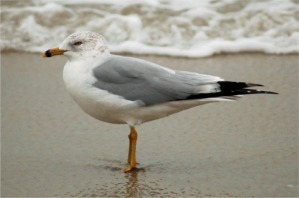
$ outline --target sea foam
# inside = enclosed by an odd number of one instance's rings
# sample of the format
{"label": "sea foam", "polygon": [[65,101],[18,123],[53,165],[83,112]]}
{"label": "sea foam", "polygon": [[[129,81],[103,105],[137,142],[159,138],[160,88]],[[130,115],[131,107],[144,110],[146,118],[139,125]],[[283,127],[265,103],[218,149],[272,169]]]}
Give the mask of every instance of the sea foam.
{"label": "sea foam", "polygon": [[47,0],[37,1],[2,1],[1,18],[1,50],[12,50],[34,52],[41,52],[51,47],[55,47],[70,34],[76,31],[85,30],[95,31],[104,35],[108,42],[110,50],[115,53],[155,54],[185,57],[203,57],[225,52],[259,52],[279,54],[299,53],[299,19],[298,0],[225,0],[221,1],[209,0],[183,0],[153,0],[149,1],[141,0],[85,0],[59,1]]}

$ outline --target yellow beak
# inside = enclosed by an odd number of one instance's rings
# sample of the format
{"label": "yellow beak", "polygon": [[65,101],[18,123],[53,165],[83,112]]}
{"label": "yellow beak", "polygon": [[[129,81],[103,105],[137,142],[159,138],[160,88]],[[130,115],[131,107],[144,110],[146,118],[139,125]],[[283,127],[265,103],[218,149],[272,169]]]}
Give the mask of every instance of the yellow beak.
{"label": "yellow beak", "polygon": [[44,57],[51,57],[57,55],[63,55],[66,50],[62,50],[57,47],[56,48],[52,48],[46,51],[41,55]]}

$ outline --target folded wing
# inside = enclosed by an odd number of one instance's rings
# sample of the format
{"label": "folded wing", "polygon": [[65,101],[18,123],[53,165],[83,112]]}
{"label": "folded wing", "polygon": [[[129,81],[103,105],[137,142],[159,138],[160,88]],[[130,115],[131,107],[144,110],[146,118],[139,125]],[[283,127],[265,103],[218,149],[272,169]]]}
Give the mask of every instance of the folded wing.
{"label": "folded wing", "polygon": [[224,81],[219,77],[183,71],[175,71],[150,62],[138,59],[113,55],[108,60],[95,68],[93,72],[97,80],[93,85],[98,88],[132,101],[137,101],[143,105],[148,106],[178,100],[187,100],[229,96],[249,94],[266,93],[275,93],[271,92],[261,91],[245,88],[255,86],[262,86],[257,84],[238,82]]}

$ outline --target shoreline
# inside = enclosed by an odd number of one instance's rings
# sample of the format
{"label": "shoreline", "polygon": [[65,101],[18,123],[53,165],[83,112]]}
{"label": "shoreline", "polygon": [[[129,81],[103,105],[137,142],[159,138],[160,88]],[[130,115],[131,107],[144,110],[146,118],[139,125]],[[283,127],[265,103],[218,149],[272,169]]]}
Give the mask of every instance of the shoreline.
{"label": "shoreline", "polygon": [[140,170],[125,175],[119,171],[126,166],[119,163],[125,161],[127,153],[127,137],[129,130],[126,125],[114,125],[98,121],[83,113],[67,93],[62,80],[62,69],[67,59],[63,57],[43,58],[36,53],[2,52],[1,57],[2,98],[1,102],[2,124],[2,196],[30,196],[189,196],[220,196],[291,197],[298,196],[298,55],[273,55],[258,53],[223,54],[202,58],[189,58],[148,55],[122,54],[148,60],[173,69],[190,71],[222,77],[227,80],[242,81],[264,84],[263,89],[280,93],[277,95],[262,95],[245,97],[235,102],[224,102],[199,106],[165,118],[147,123],[137,128],[139,134],[137,158],[140,164]]}

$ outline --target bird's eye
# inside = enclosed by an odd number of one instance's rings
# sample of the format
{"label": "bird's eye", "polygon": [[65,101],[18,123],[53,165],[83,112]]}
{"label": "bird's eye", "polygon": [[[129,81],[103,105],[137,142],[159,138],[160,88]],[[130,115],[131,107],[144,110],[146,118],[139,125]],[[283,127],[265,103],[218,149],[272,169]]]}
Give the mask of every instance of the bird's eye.
{"label": "bird's eye", "polygon": [[73,45],[78,46],[82,44],[82,42],[81,41],[77,41],[73,43]]}

